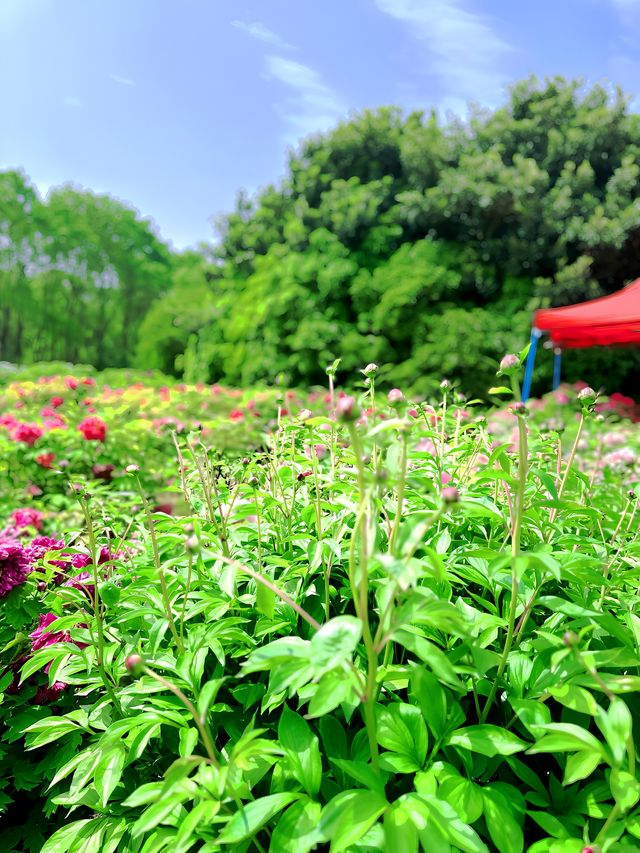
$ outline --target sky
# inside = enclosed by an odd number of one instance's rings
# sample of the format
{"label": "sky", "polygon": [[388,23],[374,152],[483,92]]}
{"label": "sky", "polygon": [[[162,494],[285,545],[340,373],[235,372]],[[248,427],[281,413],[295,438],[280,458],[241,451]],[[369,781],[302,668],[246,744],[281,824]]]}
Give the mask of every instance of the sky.
{"label": "sky", "polygon": [[510,84],[533,73],[541,77],[557,75],[620,85],[640,106],[640,0],[265,0],[0,0],[0,168],[23,168],[44,195],[50,187],[68,182],[123,199],[155,222],[162,236],[179,249],[215,238],[214,217],[232,209],[239,188],[251,193],[285,175],[287,152],[306,135],[327,129],[353,112],[394,103],[408,110],[436,108],[444,118],[448,111],[464,116],[470,101],[489,108],[501,105]]}

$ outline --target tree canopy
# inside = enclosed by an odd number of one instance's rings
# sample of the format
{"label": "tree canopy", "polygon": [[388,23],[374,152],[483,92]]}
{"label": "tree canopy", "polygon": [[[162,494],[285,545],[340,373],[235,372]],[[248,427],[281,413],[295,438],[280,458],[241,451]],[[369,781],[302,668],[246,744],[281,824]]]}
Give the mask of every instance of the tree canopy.
{"label": "tree canopy", "polygon": [[[640,117],[630,111],[624,94],[557,78],[540,83],[535,78],[514,85],[504,106],[492,112],[475,110],[467,122],[386,107],[357,114],[328,132],[307,138],[289,157],[286,178],[249,198],[241,192],[234,211],[218,220],[218,243],[173,257],[146,222],[112,199],[66,188],[53,192],[44,204],[20,174],[4,173],[0,185],[0,330],[5,359],[59,358],[156,367],[194,379],[223,380],[237,385],[269,380],[281,372],[293,384],[321,381],[326,363],[340,356],[347,371],[373,360],[386,365],[386,380],[425,392],[445,375],[473,394],[486,392],[498,356],[525,343],[533,308],[570,303],[612,292],[640,274]],[[590,381],[621,387],[638,376],[638,351],[590,353]],[[584,353],[571,354],[566,360],[568,373],[580,377]]]}

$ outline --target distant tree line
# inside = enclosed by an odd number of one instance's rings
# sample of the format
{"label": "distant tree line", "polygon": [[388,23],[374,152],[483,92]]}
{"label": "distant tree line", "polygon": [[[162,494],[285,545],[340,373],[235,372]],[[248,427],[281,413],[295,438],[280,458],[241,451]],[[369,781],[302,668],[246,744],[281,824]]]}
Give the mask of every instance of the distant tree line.
{"label": "distant tree line", "polygon": [[[180,254],[170,252],[147,222],[115,200],[66,187],[52,192],[44,203],[23,175],[10,171],[0,175],[0,358],[19,361],[62,359],[105,365],[136,364],[199,379],[245,384],[270,380],[279,373],[292,383],[322,382],[325,365],[339,355],[350,373],[371,360],[385,365],[388,382],[425,393],[445,376],[472,394],[483,394],[491,381],[497,357],[526,343],[532,310],[542,305],[560,305],[612,292],[640,274],[640,116],[630,112],[623,94],[556,78],[541,84],[533,79],[514,85],[506,104],[493,112],[475,111],[468,121],[439,122],[435,114],[410,113],[391,107],[361,113],[327,133],[311,137],[290,154],[287,175],[278,186],[268,186],[252,200],[240,193],[235,211],[218,221],[219,242]],[[591,351],[568,354],[567,373],[616,390],[638,380],[638,351]]]}

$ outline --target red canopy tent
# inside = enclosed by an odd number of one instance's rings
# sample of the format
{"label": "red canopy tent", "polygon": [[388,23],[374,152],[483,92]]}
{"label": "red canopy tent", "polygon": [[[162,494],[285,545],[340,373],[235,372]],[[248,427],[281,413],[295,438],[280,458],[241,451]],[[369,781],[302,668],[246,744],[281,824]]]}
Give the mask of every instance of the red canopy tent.
{"label": "red canopy tent", "polygon": [[640,345],[640,279],[638,279],[614,294],[575,305],[535,311],[530,348],[525,373],[523,388],[523,400],[527,399],[529,394],[537,342],[543,333],[547,333],[554,348],[555,355],[554,368],[554,388],[560,381],[560,353],[563,348],[583,348],[597,346],[621,346]]}

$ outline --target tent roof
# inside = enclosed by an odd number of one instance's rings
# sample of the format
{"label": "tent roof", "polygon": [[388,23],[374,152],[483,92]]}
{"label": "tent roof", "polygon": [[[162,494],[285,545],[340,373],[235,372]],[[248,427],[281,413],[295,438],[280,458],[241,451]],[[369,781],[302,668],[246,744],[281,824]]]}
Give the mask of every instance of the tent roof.
{"label": "tent roof", "polygon": [[538,310],[534,316],[534,326],[541,331],[549,333],[553,344],[567,348],[621,345],[640,345],[640,278],[621,290],[608,296],[565,307]]}

